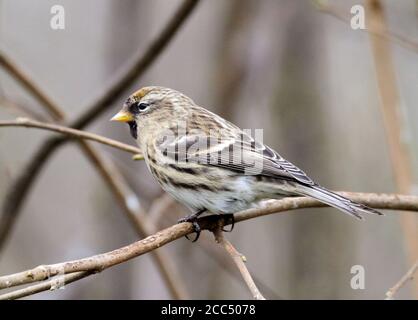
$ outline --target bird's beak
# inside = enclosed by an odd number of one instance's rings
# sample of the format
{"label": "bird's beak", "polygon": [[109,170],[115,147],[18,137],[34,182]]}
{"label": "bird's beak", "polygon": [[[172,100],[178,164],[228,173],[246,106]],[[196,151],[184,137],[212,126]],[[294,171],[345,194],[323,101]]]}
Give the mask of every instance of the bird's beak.
{"label": "bird's beak", "polygon": [[128,112],[124,110],[122,110],[120,111],[110,119],[110,121],[127,122],[133,121],[134,119],[134,118],[131,113]]}

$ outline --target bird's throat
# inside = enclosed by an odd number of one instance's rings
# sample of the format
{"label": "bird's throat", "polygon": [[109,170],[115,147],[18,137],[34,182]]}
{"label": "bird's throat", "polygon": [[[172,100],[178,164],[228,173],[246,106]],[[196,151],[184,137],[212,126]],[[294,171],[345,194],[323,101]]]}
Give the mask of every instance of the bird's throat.
{"label": "bird's throat", "polygon": [[136,139],[137,139],[138,136],[137,131],[137,125],[136,121],[129,121],[128,124],[130,129],[130,133],[133,138]]}

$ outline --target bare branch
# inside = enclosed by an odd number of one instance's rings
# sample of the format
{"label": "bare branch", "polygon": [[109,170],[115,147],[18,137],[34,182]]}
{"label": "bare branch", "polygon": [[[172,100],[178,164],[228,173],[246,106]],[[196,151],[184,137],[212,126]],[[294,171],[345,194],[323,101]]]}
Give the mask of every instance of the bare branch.
{"label": "bare branch", "polygon": [[393,300],[397,292],[405,285],[407,281],[412,280],[414,277],[415,272],[417,272],[418,268],[418,259],[414,264],[400,280],[391,288],[386,292],[386,300]]}
{"label": "bare branch", "polygon": [[220,227],[213,231],[215,236],[216,241],[220,244],[231,257],[234,262],[239,270],[252,295],[255,300],[266,300],[257,287],[248,270],[245,264],[246,260],[245,256],[239,253],[231,243],[224,237],[222,231]]}
{"label": "bare branch", "polygon": [[0,289],[46,280],[57,275],[67,274],[82,271],[90,271],[95,273],[100,272],[110,267],[121,263],[156,249],[185,235],[193,231],[191,224],[187,223],[182,223],[163,230],[155,234],[126,246],[106,253],[93,256],[87,258],[49,265],[42,265],[30,270],[6,276],[0,277]]}
{"label": "bare branch", "polygon": [[10,59],[3,54],[0,53],[0,65],[13,77],[20,83],[30,92],[31,92],[36,99],[44,106],[45,106],[49,113],[55,118],[64,118],[64,113],[54,103],[49,97],[40,90],[36,84],[27,77]]}
{"label": "bare branch", "polygon": [[59,125],[48,123],[36,121],[31,119],[25,118],[20,117],[13,121],[0,121],[0,127],[25,127],[42,129],[56,132],[60,133],[79,139],[83,139],[95,141],[104,144],[136,155],[141,154],[141,150],[139,148],[126,144],[120,142],[109,138],[104,137],[100,135],[67,127]]}
{"label": "bare branch", "polygon": [[[48,279],[53,276],[82,271],[99,272],[112,266],[116,265],[154,250],[160,248],[164,245],[193,232],[193,227],[191,223],[180,223],[160,231],[146,238],[121,248],[105,253],[82,259],[49,265],[40,266],[33,269],[13,274],[0,277],[0,289],[11,287]],[[409,196],[390,194],[356,193],[349,193],[343,192],[342,194],[357,202],[380,209],[390,209],[418,211],[418,196]],[[312,207],[321,207],[325,205],[313,199],[304,197],[286,198],[274,201],[261,208],[250,209],[235,214],[235,223],[273,213]],[[225,216],[211,215],[199,219],[198,222],[203,230],[214,230],[220,226],[226,225],[231,223],[231,221],[223,221]]]}
{"label": "bare branch", "polygon": [[[199,245],[199,250],[200,250],[207,255],[207,257],[211,259],[218,264],[220,268],[239,283],[242,287],[246,287],[246,283],[242,281],[242,277],[236,271],[234,262],[229,259],[226,259],[224,255],[219,250],[208,241],[210,239],[204,234],[200,236],[202,240],[197,242],[196,244]],[[270,299],[277,300],[284,300],[284,298],[277,293],[275,289],[271,288],[269,284],[264,281],[253,271],[252,273],[252,277],[259,287],[261,291],[265,293]]]}
{"label": "bare branch", "polygon": [[13,300],[28,296],[45,291],[51,291],[59,289],[63,287],[63,285],[68,284],[86,277],[92,274],[92,272],[86,271],[80,271],[82,272],[77,272],[66,275],[58,276],[48,281],[42,282],[38,284],[32,285],[24,288],[0,295],[0,300]]}

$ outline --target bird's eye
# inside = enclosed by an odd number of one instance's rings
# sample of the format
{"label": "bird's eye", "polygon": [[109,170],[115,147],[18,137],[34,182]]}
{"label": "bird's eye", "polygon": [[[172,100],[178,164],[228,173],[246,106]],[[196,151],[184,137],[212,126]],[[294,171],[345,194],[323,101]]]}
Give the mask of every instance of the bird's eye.
{"label": "bird's eye", "polygon": [[130,111],[135,114],[146,111],[149,107],[149,104],[145,103],[135,103],[130,106]]}
{"label": "bird's eye", "polygon": [[141,103],[138,105],[138,109],[141,111],[144,111],[148,109],[149,105],[145,103]]}

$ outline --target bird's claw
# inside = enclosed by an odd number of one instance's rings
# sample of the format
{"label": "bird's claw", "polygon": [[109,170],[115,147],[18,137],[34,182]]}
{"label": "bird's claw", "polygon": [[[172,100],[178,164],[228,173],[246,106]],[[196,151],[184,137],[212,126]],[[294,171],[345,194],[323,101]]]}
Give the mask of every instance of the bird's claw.
{"label": "bird's claw", "polygon": [[[185,217],[178,220],[178,224],[179,223],[187,222],[192,224],[194,233],[196,233],[195,239],[191,240],[188,235],[185,235],[186,239],[193,241],[191,242],[195,242],[199,239],[201,231],[201,228],[197,221],[198,217],[202,212],[203,211],[200,211],[196,213]],[[221,230],[224,232],[231,232],[234,228],[235,222],[234,215],[232,214],[224,214],[219,216],[220,219],[224,219],[224,223],[230,223],[231,225],[230,229],[229,230],[224,227],[223,226]]]}
{"label": "bird's claw", "polygon": [[[196,222],[198,221],[193,221],[191,222],[193,226],[194,233],[197,233],[194,239],[190,241],[195,242],[199,239],[200,236],[201,230],[201,229],[198,223]],[[190,240],[190,239],[188,235],[185,235],[186,239]]]}
{"label": "bird's claw", "polygon": [[232,231],[234,228],[235,222],[234,215],[232,214],[224,214],[224,216],[228,216],[223,218],[225,218],[225,222],[229,222],[230,220],[231,224],[231,228],[230,226],[229,230],[225,229],[225,227],[222,227],[222,231],[225,232],[232,232]]}
{"label": "bird's claw", "polygon": [[197,217],[193,215],[191,216],[189,216],[179,219],[178,222],[179,223],[187,222],[192,223],[194,233],[196,233],[195,239],[191,240],[188,235],[185,235],[186,239],[193,241],[191,242],[195,242],[199,239],[201,231],[201,227],[199,225],[197,221]]}

